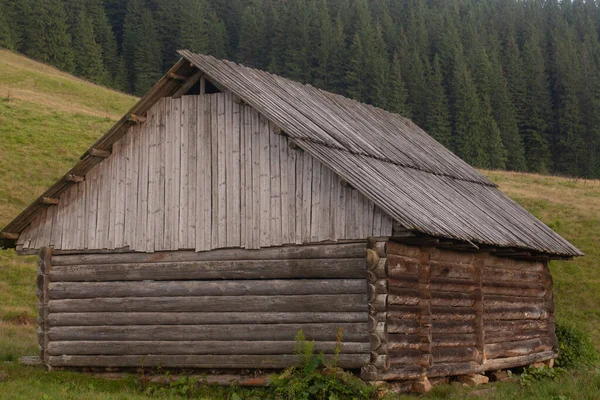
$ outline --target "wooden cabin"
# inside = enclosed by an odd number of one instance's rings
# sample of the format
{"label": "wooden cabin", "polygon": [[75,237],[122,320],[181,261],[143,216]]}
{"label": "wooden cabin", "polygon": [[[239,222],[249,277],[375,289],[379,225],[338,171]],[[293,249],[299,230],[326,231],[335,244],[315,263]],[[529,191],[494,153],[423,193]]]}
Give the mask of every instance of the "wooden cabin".
{"label": "wooden cabin", "polygon": [[301,328],[316,350],[332,355],[339,328],[344,332],[339,366],[360,372],[364,380],[413,381],[516,367],[557,357],[552,280],[547,261],[583,255],[580,251],[502,193],[495,184],[443,147],[408,119],[353,100],[234,63],[181,50],[181,59],[119,122],[87,150],[72,169],[2,230],[3,245],[23,254],[39,254],[39,342],[42,362],[49,368],[117,368],[150,367],[208,369],[211,373],[279,369],[295,364],[294,337]]}

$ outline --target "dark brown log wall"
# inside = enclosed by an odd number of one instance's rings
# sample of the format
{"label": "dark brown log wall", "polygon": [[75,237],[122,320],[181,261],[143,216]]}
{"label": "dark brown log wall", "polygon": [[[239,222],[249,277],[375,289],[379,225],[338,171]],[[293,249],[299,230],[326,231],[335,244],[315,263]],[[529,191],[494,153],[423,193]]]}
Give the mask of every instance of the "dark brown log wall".
{"label": "dark brown log wall", "polygon": [[315,340],[315,350],[332,357],[339,328],[343,330],[343,342],[338,364],[345,368],[360,368],[371,360],[364,242],[332,245],[295,246],[287,248],[256,250],[219,250],[203,253],[181,251],[149,254],[125,253],[112,256],[105,254],[42,255],[39,283],[40,307],[40,342],[43,359],[49,367],[137,367],[240,368],[265,369],[289,367],[296,362],[294,337],[302,329],[308,340]]}
{"label": "dark brown log wall", "polygon": [[379,359],[385,359],[388,363],[371,363],[363,368],[362,378],[372,380],[407,380],[454,375],[525,365],[535,361],[546,360],[556,356],[557,344],[554,328],[552,282],[547,263],[492,256],[486,253],[460,252],[437,248],[402,244],[392,241],[386,242],[369,241],[367,261],[371,283],[370,307],[378,322],[378,330],[385,333],[384,340],[372,342]]}

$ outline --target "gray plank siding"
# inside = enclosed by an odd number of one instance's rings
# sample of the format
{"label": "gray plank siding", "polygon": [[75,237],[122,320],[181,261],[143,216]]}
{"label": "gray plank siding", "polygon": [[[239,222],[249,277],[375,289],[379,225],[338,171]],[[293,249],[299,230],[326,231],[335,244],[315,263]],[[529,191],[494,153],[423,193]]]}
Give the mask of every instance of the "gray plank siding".
{"label": "gray plank siding", "polygon": [[146,252],[185,249],[201,251],[228,247],[254,249],[265,247],[391,235],[392,219],[356,190],[342,185],[341,177],[307,153],[290,147],[288,136],[280,134],[272,123],[250,106],[236,103],[229,92],[204,95],[184,96],[177,99],[163,98],[147,112],[147,122],[131,127],[123,138],[114,144],[111,156],[87,173],[84,182],[75,184],[63,193],[57,206],[52,206],[24,231],[18,243],[25,249],[37,249],[45,245],[64,250],[128,248],[135,251]]}

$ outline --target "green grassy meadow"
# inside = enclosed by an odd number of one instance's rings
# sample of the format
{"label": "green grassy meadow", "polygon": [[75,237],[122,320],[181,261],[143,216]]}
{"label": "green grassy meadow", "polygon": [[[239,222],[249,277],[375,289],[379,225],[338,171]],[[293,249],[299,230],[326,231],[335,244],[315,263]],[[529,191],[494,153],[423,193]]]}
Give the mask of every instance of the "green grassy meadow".
{"label": "green grassy meadow", "polygon": [[[0,226],[4,226],[25,207],[68,170],[83,152],[135,103],[136,98],[91,84],[11,52],[0,49]],[[558,321],[576,326],[589,334],[600,351],[600,276],[598,266],[600,258],[600,181],[582,180],[510,172],[482,171],[500,185],[502,190],[582,250],[587,256],[573,261],[553,261],[550,266],[554,275],[555,295]],[[134,377],[122,380],[107,380],[80,373],[66,372],[47,372],[40,368],[20,366],[16,361],[23,355],[37,355],[36,328],[37,300],[35,294],[36,257],[17,257],[13,250],[0,250],[0,399],[146,399]],[[488,385],[473,389],[448,385],[438,386],[423,399],[462,399],[472,394],[488,399],[508,399],[521,398],[561,400],[570,399],[600,399],[600,371],[571,372],[556,380],[546,380],[524,387],[516,381]],[[207,388],[198,395],[207,399],[263,399],[260,391],[239,388],[227,389]],[[172,392],[159,398],[180,398]],[[407,399],[415,396],[400,396]]]}

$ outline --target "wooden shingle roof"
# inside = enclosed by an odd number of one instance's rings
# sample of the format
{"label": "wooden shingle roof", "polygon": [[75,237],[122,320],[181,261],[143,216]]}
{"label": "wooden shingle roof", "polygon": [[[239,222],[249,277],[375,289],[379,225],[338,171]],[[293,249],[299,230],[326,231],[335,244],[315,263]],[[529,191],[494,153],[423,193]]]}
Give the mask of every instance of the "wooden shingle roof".
{"label": "wooden shingle roof", "polygon": [[[265,72],[183,50],[179,52],[183,58],[129,113],[139,115],[161,96],[172,94],[184,83],[167,79],[169,74],[190,75],[198,72],[189,69],[190,63],[215,84],[232,92],[280,127],[293,143],[329,167],[392,217],[406,229],[437,237],[463,241],[473,244],[529,250],[546,254],[567,257],[578,256],[583,254],[571,244],[498,190],[497,186],[428,135],[411,121],[398,115]],[[91,147],[96,150],[109,150],[111,145],[123,135],[128,120],[126,116]],[[33,218],[40,205],[37,201],[8,225],[2,232],[21,232]],[[82,158],[80,164],[96,162],[98,157],[92,157],[91,148]],[[53,198],[68,181],[64,178],[50,190]],[[81,165],[77,171],[80,176],[93,166]]]}

